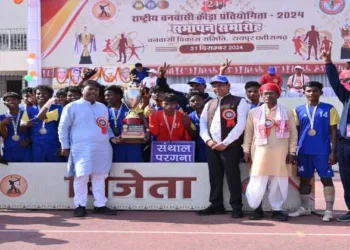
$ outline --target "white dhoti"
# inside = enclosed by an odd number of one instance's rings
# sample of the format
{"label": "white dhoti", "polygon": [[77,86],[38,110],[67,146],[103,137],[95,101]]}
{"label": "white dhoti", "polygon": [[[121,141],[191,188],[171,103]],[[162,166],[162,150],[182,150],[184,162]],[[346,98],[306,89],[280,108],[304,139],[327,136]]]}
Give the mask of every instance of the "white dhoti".
{"label": "white dhoti", "polygon": [[[107,199],[105,195],[105,181],[108,176],[109,175],[105,173],[101,174],[95,173],[91,175],[92,191],[94,198],[94,207],[102,207],[106,205]],[[76,177],[74,179],[74,203],[75,207],[81,206],[86,207],[88,194],[88,187],[89,175],[82,175],[84,176]]]}
{"label": "white dhoti", "polygon": [[271,206],[274,211],[278,211],[282,210],[282,206],[284,202],[287,198],[288,190],[288,177],[264,176],[251,176],[247,188],[246,192],[246,196],[248,203],[251,208],[256,209],[261,203],[263,199],[265,193],[268,188],[268,199]]}

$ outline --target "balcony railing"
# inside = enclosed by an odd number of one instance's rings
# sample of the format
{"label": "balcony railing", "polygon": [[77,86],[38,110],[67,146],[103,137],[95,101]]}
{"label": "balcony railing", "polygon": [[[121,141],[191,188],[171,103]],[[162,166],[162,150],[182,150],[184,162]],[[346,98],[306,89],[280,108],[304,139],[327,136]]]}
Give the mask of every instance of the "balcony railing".
{"label": "balcony railing", "polygon": [[26,51],[27,49],[27,29],[22,28],[24,29],[0,29],[0,51]]}

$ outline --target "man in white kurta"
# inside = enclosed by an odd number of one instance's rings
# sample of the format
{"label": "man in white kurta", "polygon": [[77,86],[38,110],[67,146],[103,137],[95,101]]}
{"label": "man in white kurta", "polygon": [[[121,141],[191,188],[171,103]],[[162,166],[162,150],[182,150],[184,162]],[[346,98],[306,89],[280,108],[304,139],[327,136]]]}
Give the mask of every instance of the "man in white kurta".
{"label": "man in white kurta", "polygon": [[105,105],[96,101],[99,91],[99,85],[96,81],[87,80],[83,89],[83,98],[67,105],[63,111],[58,129],[60,142],[62,147],[62,155],[69,156],[68,165],[68,172],[70,176],[74,176],[74,204],[76,208],[74,214],[77,218],[86,216],[86,208],[88,192],[88,182],[90,177],[92,184],[92,190],[94,197],[94,213],[105,214],[116,214],[116,212],[106,207],[107,199],[105,195],[105,180],[108,176],[112,162],[112,149],[110,141],[114,136],[109,127],[108,122],[108,110]]}
{"label": "man in white kurta", "polygon": [[268,199],[273,210],[272,217],[279,221],[285,221],[289,218],[281,210],[284,202],[287,198],[288,190],[288,177],[291,173],[291,164],[295,163],[297,146],[297,131],[292,110],[287,110],[276,102],[281,93],[281,89],[277,84],[271,83],[266,83],[260,89],[260,93],[264,101],[263,105],[249,111],[248,118],[246,125],[244,142],[243,147],[246,161],[252,163],[250,175],[250,180],[245,193],[249,206],[255,209],[254,214],[249,218],[255,220],[263,218],[263,213],[261,204],[266,191],[268,188]]}

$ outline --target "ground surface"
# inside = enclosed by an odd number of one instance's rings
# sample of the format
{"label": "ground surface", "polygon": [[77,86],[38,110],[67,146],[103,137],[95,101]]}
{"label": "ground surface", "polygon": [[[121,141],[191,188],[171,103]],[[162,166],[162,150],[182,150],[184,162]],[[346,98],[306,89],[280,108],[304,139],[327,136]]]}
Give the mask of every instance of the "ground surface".
{"label": "ground surface", "polygon": [[[323,223],[320,217],[315,215],[293,219],[286,223],[272,221],[267,214],[267,219],[257,222],[252,222],[246,218],[239,220],[232,220],[229,214],[217,216],[199,217],[192,212],[131,212],[123,211],[116,217],[93,216],[81,219],[72,217],[72,211],[0,211],[0,249],[77,249],[126,249],[131,250],[136,249],[140,250],[147,249],[153,250],[158,249],[245,249],[338,249],[350,249],[350,223],[340,223],[335,221],[328,223]],[[343,190],[338,176],[335,180],[336,192],[335,215],[339,217],[346,209],[343,199]],[[316,209],[320,210],[324,208],[323,193],[321,183],[316,181]]]}

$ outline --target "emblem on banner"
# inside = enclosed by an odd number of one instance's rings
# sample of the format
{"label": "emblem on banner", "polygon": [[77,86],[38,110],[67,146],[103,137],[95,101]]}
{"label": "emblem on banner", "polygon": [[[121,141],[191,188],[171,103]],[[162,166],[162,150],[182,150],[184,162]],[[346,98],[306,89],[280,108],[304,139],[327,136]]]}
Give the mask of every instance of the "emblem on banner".
{"label": "emblem on banner", "polygon": [[320,0],[319,5],[320,8],[322,12],[328,15],[334,15],[338,14],[344,10],[345,8],[345,0]]}
{"label": "emblem on banner", "polygon": [[215,10],[220,9],[220,10],[226,7],[227,5],[225,4],[229,3],[229,0],[212,0],[210,1],[204,0],[202,4],[201,10],[204,12],[209,12]]}
{"label": "emblem on banner", "polygon": [[94,16],[96,18],[100,20],[108,20],[112,18],[116,13],[116,7],[111,1],[103,0],[102,1],[98,1],[93,5],[92,9],[92,13]]}
{"label": "emblem on banner", "polygon": [[24,194],[27,190],[28,185],[26,179],[19,175],[13,174],[5,177],[1,180],[0,185],[0,189],[3,194],[8,197],[13,198],[18,197]]}

